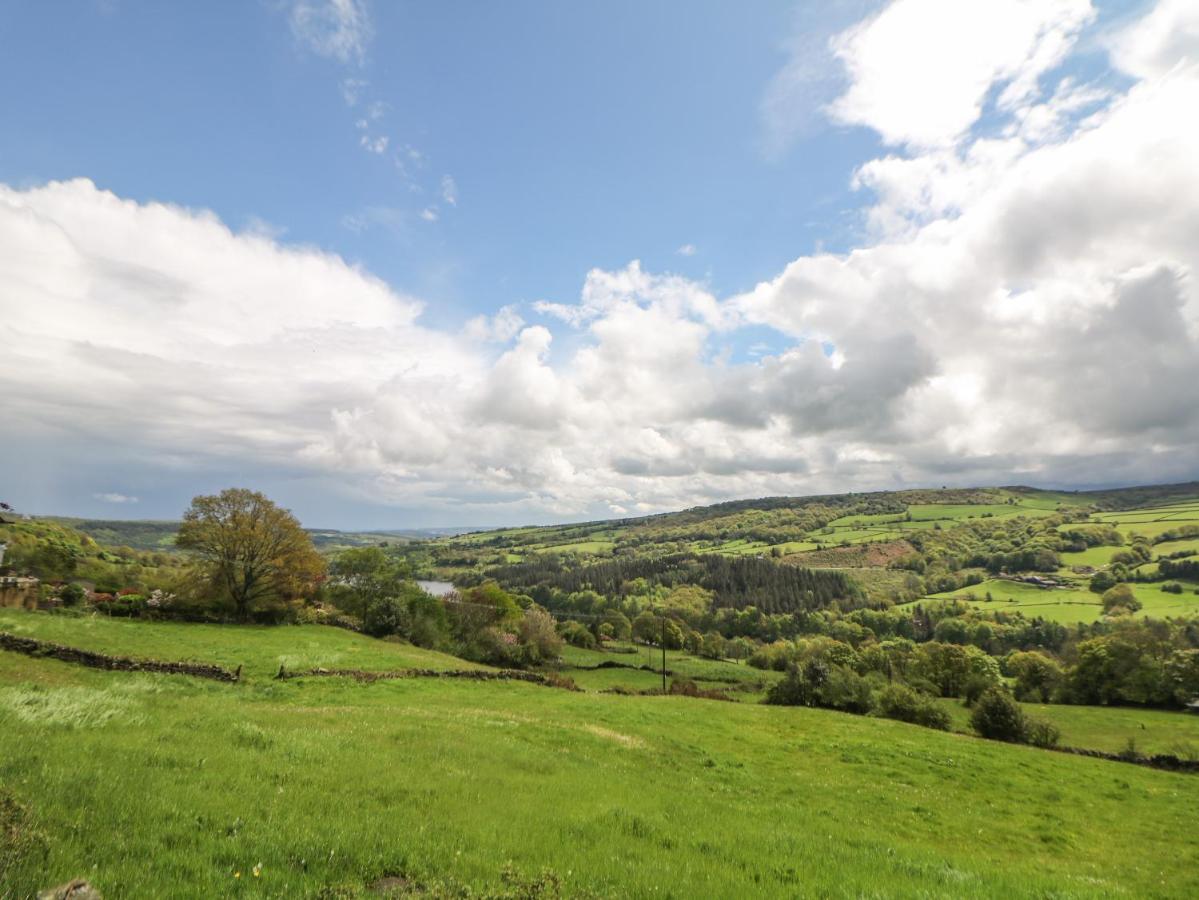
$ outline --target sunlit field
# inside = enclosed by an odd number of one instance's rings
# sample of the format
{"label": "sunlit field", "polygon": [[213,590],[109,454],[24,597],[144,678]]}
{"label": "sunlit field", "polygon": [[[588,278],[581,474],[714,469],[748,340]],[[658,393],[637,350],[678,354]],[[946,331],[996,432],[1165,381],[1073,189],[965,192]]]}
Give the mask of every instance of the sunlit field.
{"label": "sunlit field", "polygon": [[[834,712],[660,697],[578,693],[526,684],[411,680],[365,684],[334,678],[273,682],[268,674],[290,638],[300,644],[290,652],[315,662],[320,654],[378,662],[412,651],[385,644],[354,650],[363,639],[333,629],[199,629],[180,624],[169,638],[209,659],[246,661],[248,680],[231,686],[181,677],[92,671],[49,660],[0,653],[0,776],[22,853],[4,867],[0,890],[17,896],[82,874],[113,897],[365,895],[382,878],[415,890],[509,891],[512,896],[536,896],[532,882],[560,883],[564,895],[714,897],[805,894],[1007,896],[1189,895],[1199,890],[1192,836],[1199,778],[1059,754]],[[165,651],[163,626],[126,622],[118,641],[108,629],[38,614],[8,614],[3,626],[60,638],[79,628],[77,641],[142,655]]]}

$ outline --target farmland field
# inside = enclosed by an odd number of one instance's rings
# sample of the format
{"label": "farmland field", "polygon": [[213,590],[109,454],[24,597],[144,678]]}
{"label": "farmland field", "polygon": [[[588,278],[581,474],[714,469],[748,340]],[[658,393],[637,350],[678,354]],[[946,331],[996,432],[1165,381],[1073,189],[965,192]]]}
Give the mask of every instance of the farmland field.
{"label": "farmland field", "polygon": [[[1084,582],[1072,589],[1044,589],[1033,585],[1001,579],[992,579],[966,588],[932,596],[936,598],[952,598],[965,600],[977,609],[993,611],[1019,611],[1028,616],[1038,616],[1050,621],[1066,624],[1097,621],[1102,615],[1102,605],[1099,595],[1088,590]],[[1190,584],[1182,595],[1162,592],[1158,583],[1128,585],[1144,607],[1136,616],[1180,616],[1199,615],[1199,597],[1193,593],[1195,586]],[[988,591],[992,597],[991,602],[984,599]]]}
{"label": "farmland field", "polygon": [[[1188,759],[1199,759],[1199,716],[1182,712],[1120,707],[1101,707],[1025,703],[1021,706],[1031,716],[1051,723],[1061,730],[1061,745],[1117,753],[1128,750],[1130,741],[1137,752],[1144,754],[1168,754]],[[938,702],[951,714],[955,730],[970,734],[969,711],[960,700],[947,698]]]}
{"label": "farmland field", "polygon": [[[412,680],[364,685],[340,679],[268,680],[266,663],[280,651],[261,629],[215,629],[202,642],[207,655],[259,661],[243,684],[223,685],[179,677],[92,671],[49,660],[0,653],[0,777],[7,799],[22,806],[20,853],[3,872],[0,891],[17,894],[84,874],[108,896],[132,897],[213,896],[357,896],[385,876],[412,887],[518,891],[549,868],[566,895],[716,897],[807,894],[993,896],[1193,895],[1199,889],[1193,833],[1199,778],[989,742],[898,723],[817,710],[755,706],[678,698],[581,694],[524,684]],[[135,623],[120,641],[124,650],[146,656],[163,650],[161,630]],[[348,653],[355,636],[333,630],[314,641],[329,653]]]}
{"label": "farmland field", "polygon": [[207,662],[233,669],[242,664],[246,675],[263,678],[276,675],[281,664],[292,670],[312,668],[353,668],[373,671],[404,668],[473,668],[473,663],[405,644],[382,641],[334,628],[319,626],[270,627],[266,626],[188,624],[169,622],[153,622],[93,615],[79,618],[63,616],[37,615],[10,609],[0,609],[0,631],[108,654],[176,661]]}

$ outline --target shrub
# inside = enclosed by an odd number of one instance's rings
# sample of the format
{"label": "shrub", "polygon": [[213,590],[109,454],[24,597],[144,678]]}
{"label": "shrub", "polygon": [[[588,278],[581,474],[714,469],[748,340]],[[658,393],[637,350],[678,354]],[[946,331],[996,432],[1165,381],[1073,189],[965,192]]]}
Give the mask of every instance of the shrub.
{"label": "shrub", "polygon": [[1060,738],[1060,731],[1052,724],[1042,720],[1026,719],[1026,742],[1038,747],[1048,748],[1057,746]]}
{"label": "shrub", "polygon": [[70,607],[76,607],[82,604],[86,596],[86,592],[81,585],[75,583],[71,583],[64,586],[59,594],[65,606]]}
{"label": "shrub", "polygon": [[993,687],[995,682],[985,676],[977,674],[972,674],[967,678],[962,690],[964,705],[969,707],[974,705],[985,692]]}
{"label": "shrub", "polygon": [[976,732],[982,736],[991,739],[1010,742],[1024,742],[1027,737],[1028,723],[1021,708],[1014,698],[1004,690],[999,688],[991,688],[984,693],[975,704],[971,717],[971,723]]}
{"label": "shrub", "polygon": [[569,643],[574,646],[586,649],[593,649],[596,644],[595,637],[587,627],[576,621],[566,621],[560,626],[559,631],[562,637]]}
{"label": "shrub", "polygon": [[815,706],[860,714],[865,714],[874,707],[873,694],[869,681],[845,666],[829,666],[818,660],[810,660],[801,668],[793,667],[787,676],[769,689],[765,702],[774,705],[790,705]]}
{"label": "shrub", "polygon": [[903,684],[891,683],[878,692],[876,699],[876,710],[881,716],[940,730],[949,730],[951,722],[949,714],[926,695],[922,695]]}
{"label": "shrub", "polygon": [[[517,629],[524,661],[530,664],[536,664],[557,658],[561,651],[563,642],[555,627],[555,623],[551,615],[540,606],[533,606],[526,610]],[[594,639],[588,630],[577,623],[569,623],[576,626],[594,643]]]}
{"label": "shrub", "polygon": [[764,702],[771,705],[802,706],[812,706],[816,689],[808,683],[802,672],[793,669],[787,676],[770,687],[765,698]]}
{"label": "shrub", "polygon": [[869,682],[851,669],[843,666],[833,666],[830,671],[827,678],[817,693],[817,704],[823,707],[859,714],[867,714],[874,706],[873,694]]}
{"label": "shrub", "polygon": [[1103,609],[1106,614],[1112,615],[1129,614],[1142,608],[1142,604],[1138,601],[1131,587],[1126,584],[1118,584],[1104,592],[1102,596]]}
{"label": "shrub", "polygon": [[368,602],[363,620],[363,630],[368,634],[378,637],[404,632],[408,623],[407,606],[401,598],[389,596],[375,598]]}

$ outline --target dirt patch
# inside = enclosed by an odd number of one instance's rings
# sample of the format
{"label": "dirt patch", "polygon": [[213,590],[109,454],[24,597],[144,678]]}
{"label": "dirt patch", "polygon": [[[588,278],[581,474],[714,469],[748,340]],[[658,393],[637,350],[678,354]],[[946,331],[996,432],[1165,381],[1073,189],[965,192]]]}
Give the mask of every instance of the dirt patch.
{"label": "dirt patch", "polygon": [[589,725],[582,727],[585,731],[595,736],[616,742],[622,746],[633,749],[641,749],[645,748],[645,743],[641,738],[625,734],[596,725]]}
{"label": "dirt patch", "polygon": [[834,547],[788,555],[782,559],[784,563],[815,568],[827,567],[832,568],[885,568],[896,560],[912,552],[914,548],[906,540],[896,540],[856,545],[845,547]]}

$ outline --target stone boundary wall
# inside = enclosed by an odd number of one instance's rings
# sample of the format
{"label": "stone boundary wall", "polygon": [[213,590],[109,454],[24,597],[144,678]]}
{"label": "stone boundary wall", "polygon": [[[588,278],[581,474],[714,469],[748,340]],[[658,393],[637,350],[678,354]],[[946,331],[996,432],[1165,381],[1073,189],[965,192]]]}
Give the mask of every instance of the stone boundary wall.
{"label": "stone boundary wall", "polygon": [[564,687],[565,685],[538,673],[510,669],[494,670],[443,670],[414,668],[398,670],[370,671],[351,669],[337,669],[315,668],[297,671],[288,671],[281,667],[275,678],[282,680],[303,677],[322,676],[347,677],[366,683],[379,681],[412,678],[428,678],[461,679],[483,681],[522,681],[549,687]]}
{"label": "stone boundary wall", "polygon": [[1170,754],[1139,755],[1133,756],[1127,754],[1113,753],[1091,749],[1059,746],[1059,747],[1046,748],[1056,752],[1128,763],[1164,770],[1186,773],[1199,773],[1199,761],[1184,759]]}
{"label": "stone boundary wall", "polygon": [[0,631],[0,649],[36,657],[45,657],[88,667],[108,670],[148,672],[186,675],[231,683],[240,681],[241,665],[235,672],[212,664],[147,660],[113,656],[19,636]]}

